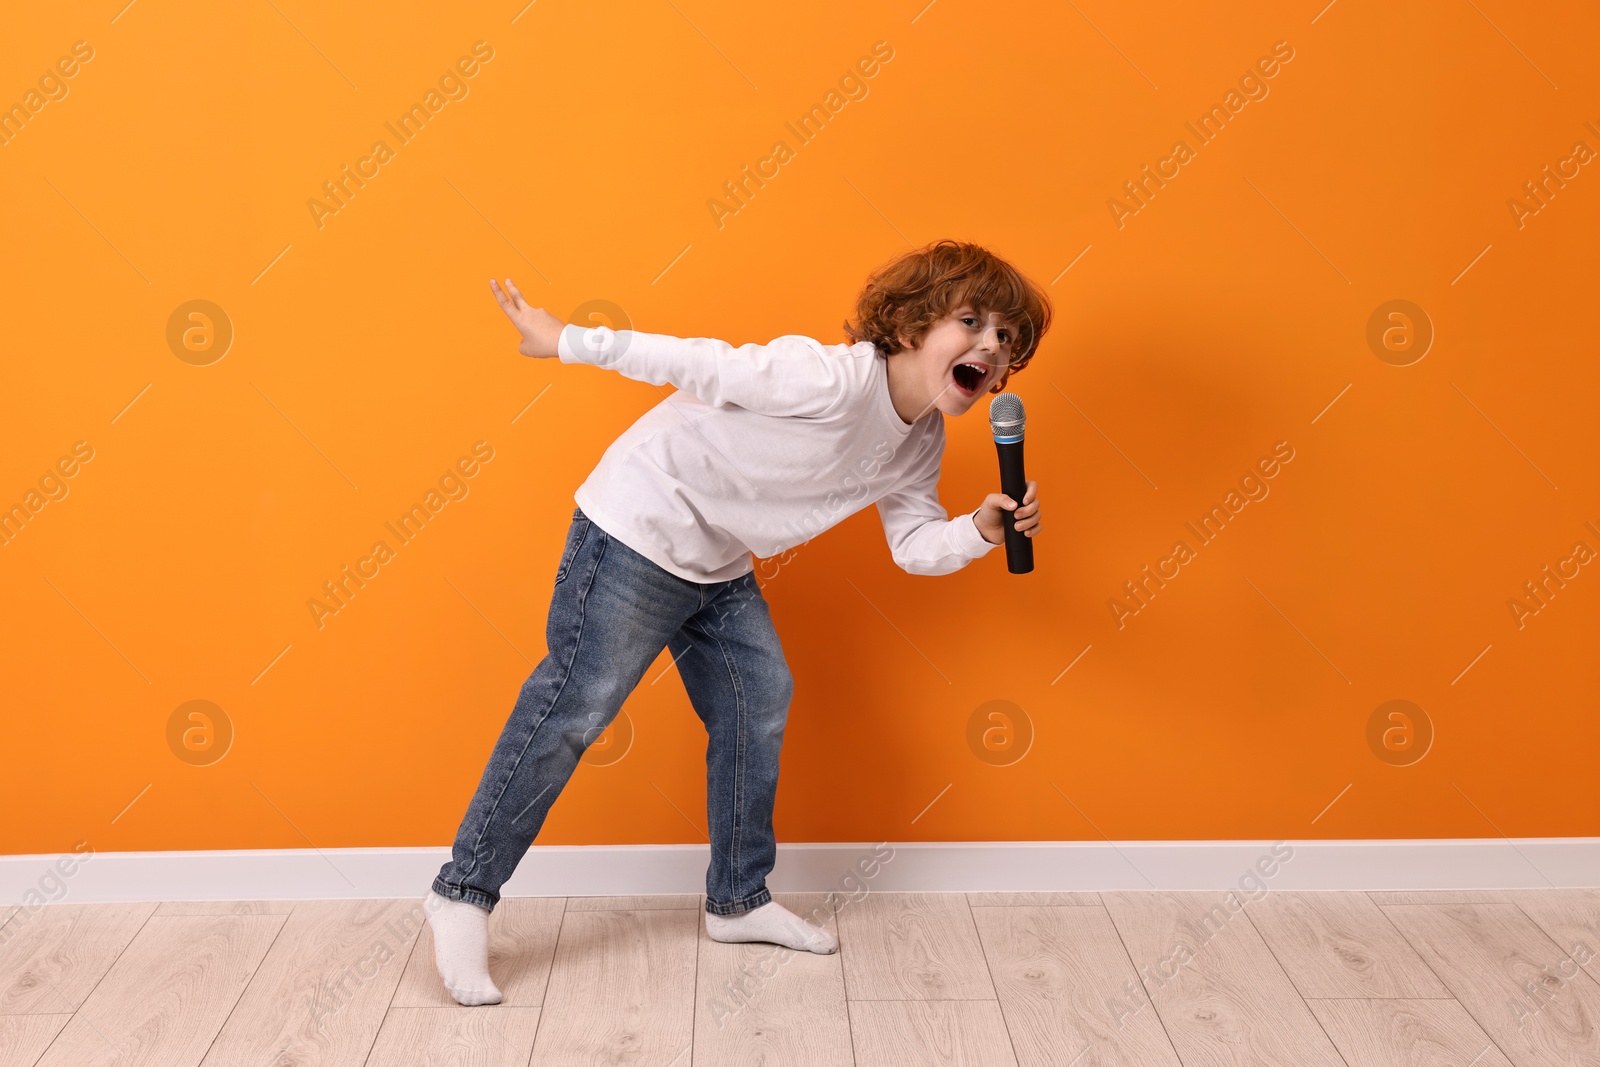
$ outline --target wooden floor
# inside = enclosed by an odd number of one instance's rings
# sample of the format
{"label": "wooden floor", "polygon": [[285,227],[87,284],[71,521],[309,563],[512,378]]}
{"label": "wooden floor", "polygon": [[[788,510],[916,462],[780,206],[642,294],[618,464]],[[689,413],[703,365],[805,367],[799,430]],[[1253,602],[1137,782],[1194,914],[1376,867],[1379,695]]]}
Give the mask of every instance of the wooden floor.
{"label": "wooden floor", "polygon": [[506,996],[502,1006],[464,1009],[449,1002],[433,969],[431,940],[413,900],[69,905],[0,912],[0,1060],[7,1067],[409,1067],[413,1065],[798,1065],[1051,1065],[1055,1067],[1325,1067],[1600,1066],[1600,890],[1272,894],[1236,910],[1218,893],[868,894],[852,901],[809,894],[779,895],[779,901],[836,929],[843,948],[827,958],[763,945],[719,945],[705,937],[699,897],[506,899],[491,917],[492,973]]}

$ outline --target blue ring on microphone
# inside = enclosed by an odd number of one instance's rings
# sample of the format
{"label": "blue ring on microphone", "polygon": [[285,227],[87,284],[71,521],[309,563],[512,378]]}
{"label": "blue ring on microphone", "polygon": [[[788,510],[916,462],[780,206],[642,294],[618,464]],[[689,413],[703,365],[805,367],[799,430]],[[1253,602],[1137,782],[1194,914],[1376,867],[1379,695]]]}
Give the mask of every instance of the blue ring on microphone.
{"label": "blue ring on microphone", "polygon": [[994,441],[1001,444],[1008,443],[1018,443],[1023,442],[1024,436],[1019,434],[1015,436],[995,436]]}

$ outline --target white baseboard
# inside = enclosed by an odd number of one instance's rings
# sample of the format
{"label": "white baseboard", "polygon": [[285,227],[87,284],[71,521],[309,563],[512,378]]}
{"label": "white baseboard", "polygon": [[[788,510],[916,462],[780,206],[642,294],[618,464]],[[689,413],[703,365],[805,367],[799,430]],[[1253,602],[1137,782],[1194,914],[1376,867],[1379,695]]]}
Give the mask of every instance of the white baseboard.
{"label": "white baseboard", "polygon": [[[775,891],[854,891],[864,884],[877,891],[1217,890],[1237,888],[1264,858],[1262,884],[1273,890],[1436,890],[1600,886],[1600,838],[1482,839],[1308,841],[1279,844],[1276,862],[1271,841],[1004,842],[780,844],[777,865],[768,885]],[[422,895],[450,851],[443,847],[99,853],[83,856],[27,855],[0,857],[0,904],[180,900],[400,898]],[[508,896],[701,894],[709,850],[702,845],[617,845],[609,846],[535,846],[503,891]]]}

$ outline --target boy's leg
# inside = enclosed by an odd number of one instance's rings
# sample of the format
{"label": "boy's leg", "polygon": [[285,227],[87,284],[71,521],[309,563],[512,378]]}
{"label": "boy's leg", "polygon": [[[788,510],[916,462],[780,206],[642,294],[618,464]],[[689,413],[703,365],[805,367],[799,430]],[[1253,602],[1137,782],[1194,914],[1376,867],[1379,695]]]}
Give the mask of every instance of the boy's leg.
{"label": "boy's leg", "polygon": [[709,588],[674,576],[614,539],[576,510],[558,571],[547,624],[547,654],[523,685],[456,836],[450,861],[443,866],[432,887],[441,896],[491,910],[499,900],[499,891],[533,841],[547,813],[586,750],[610,722],[673,633],[700,607]]}
{"label": "boy's leg", "polygon": [[835,938],[774,903],[764,881],[775,863],[775,839],[772,823],[781,745],[794,684],[766,603],[752,574],[712,587],[708,603],[688,620],[668,644],[693,705],[707,729],[707,806],[711,856],[707,879],[707,930],[718,941],[769,941],[825,954],[838,948]]}
{"label": "boy's leg", "polygon": [[711,857],[707,880],[707,911],[728,916],[756,908],[771,899],[764,882],[776,859],[772,822],[779,758],[793,682],[766,604],[752,575],[713,586],[707,604],[687,620],[668,644],[691,701],[707,730],[707,804]]}
{"label": "boy's leg", "polygon": [[778,794],[778,759],[795,684],[754,573],[737,579],[712,586],[706,603],[668,643],[695,711],[706,725],[706,815],[710,830],[710,868],[706,873],[706,933],[716,941],[768,941],[809,952],[838,952],[838,939],[772,900],[765,883],[779,851],[773,836],[773,802]]}

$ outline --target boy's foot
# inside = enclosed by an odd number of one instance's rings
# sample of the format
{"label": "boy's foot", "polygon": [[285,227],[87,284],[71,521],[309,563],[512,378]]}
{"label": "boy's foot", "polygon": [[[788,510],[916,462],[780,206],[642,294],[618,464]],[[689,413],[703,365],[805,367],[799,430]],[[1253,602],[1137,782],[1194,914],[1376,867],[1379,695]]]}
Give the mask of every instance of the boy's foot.
{"label": "boy's foot", "polygon": [[503,996],[489,976],[487,923],[489,911],[464,901],[453,901],[431,891],[423,906],[433,933],[436,968],[448,992],[462,1006],[499,1004]]}
{"label": "boy's foot", "polygon": [[774,901],[737,915],[725,916],[706,913],[707,931],[712,940],[725,943],[754,942],[768,942],[820,954],[831,954],[838,950],[838,941],[831,933],[808,922]]}

